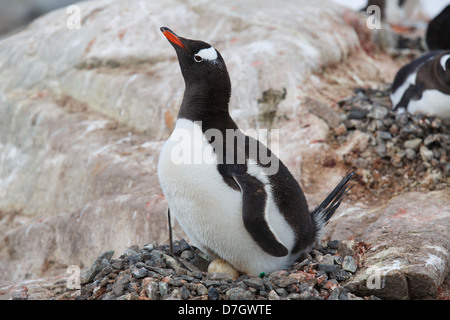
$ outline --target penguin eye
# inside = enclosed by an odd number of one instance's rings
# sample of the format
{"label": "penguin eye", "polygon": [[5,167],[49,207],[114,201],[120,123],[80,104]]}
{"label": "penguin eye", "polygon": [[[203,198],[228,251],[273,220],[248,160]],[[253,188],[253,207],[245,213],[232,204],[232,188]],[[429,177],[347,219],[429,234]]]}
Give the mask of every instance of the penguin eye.
{"label": "penguin eye", "polygon": [[194,59],[196,62],[200,62],[204,60],[203,59],[200,55],[194,55]]}
{"label": "penguin eye", "polygon": [[443,70],[447,72],[450,71],[450,54],[445,54],[447,55],[442,56],[440,60],[441,68],[442,66]]}

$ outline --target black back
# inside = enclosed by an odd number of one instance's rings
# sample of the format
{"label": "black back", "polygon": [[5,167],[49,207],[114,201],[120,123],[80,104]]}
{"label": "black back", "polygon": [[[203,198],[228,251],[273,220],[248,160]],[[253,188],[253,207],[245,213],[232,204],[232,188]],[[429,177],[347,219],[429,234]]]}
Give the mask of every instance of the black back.
{"label": "black back", "polygon": [[445,50],[450,49],[450,4],[447,7],[443,9],[441,13],[439,14],[429,23],[426,34],[426,42],[429,50]]}

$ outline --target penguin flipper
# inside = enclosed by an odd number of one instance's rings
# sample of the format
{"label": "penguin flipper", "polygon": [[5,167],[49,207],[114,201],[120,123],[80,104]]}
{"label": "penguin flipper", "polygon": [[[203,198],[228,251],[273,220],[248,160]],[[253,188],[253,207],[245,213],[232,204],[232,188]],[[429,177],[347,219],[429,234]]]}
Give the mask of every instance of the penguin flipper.
{"label": "penguin flipper", "polygon": [[252,237],[265,252],[276,257],[282,257],[287,255],[290,251],[281,243],[280,243],[272,232],[265,218],[265,213],[267,194],[261,181],[247,173],[244,174],[232,175],[234,179],[240,188],[242,193],[242,212],[244,225],[246,229]]}
{"label": "penguin flipper", "polygon": [[422,95],[423,85],[419,83],[418,84],[412,85],[411,85],[407,88],[403,94],[402,98],[396,106],[394,106],[394,110],[399,108],[402,107],[406,109],[407,109],[409,104],[411,100],[417,100],[421,99]]}

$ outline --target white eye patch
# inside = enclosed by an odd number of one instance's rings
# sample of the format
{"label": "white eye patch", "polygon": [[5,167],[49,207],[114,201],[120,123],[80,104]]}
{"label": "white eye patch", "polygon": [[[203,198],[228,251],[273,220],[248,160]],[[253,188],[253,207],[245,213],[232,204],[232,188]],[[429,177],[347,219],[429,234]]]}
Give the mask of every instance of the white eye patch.
{"label": "white eye patch", "polygon": [[443,55],[445,56],[441,57],[440,62],[441,65],[444,70],[444,71],[448,71],[446,69],[446,65],[447,61],[450,57],[450,54],[446,54],[448,55]]}
{"label": "white eye patch", "polygon": [[[194,56],[197,56],[201,58],[203,60],[208,60],[212,61],[217,59],[218,57],[216,50],[212,47],[208,48],[202,49]],[[196,59],[196,61],[202,61]]]}

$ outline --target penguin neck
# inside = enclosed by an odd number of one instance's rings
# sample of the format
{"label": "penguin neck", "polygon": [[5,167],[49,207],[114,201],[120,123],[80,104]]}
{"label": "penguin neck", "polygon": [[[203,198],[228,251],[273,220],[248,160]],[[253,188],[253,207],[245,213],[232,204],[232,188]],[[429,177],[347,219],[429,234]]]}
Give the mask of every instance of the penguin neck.
{"label": "penguin neck", "polygon": [[214,86],[202,84],[186,84],[183,99],[178,116],[178,118],[188,119],[192,121],[204,121],[213,117],[218,117],[229,116],[229,108],[228,110],[231,92],[231,85],[224,83]]}

